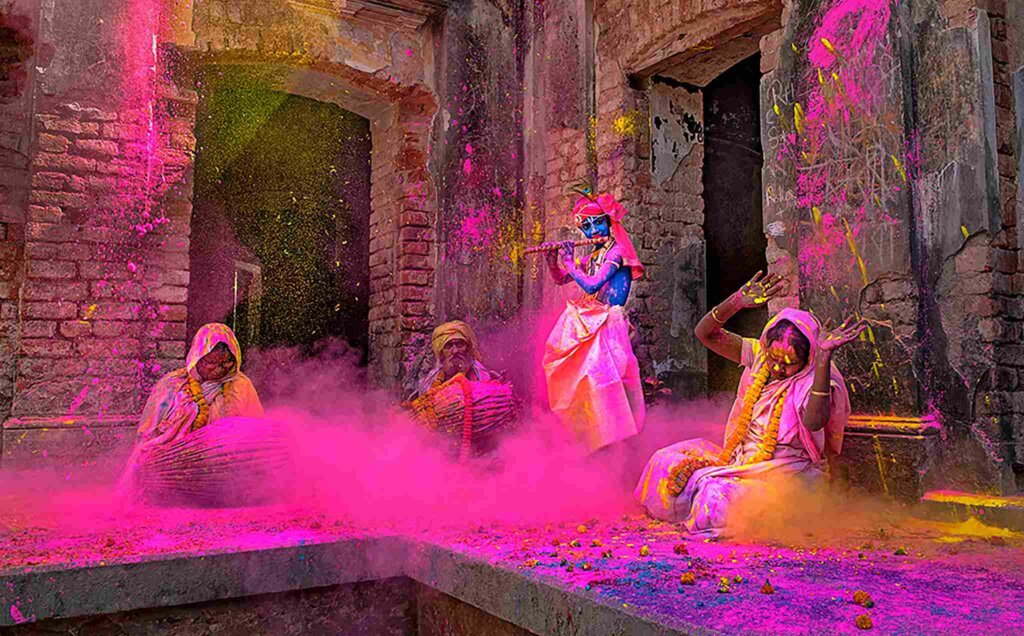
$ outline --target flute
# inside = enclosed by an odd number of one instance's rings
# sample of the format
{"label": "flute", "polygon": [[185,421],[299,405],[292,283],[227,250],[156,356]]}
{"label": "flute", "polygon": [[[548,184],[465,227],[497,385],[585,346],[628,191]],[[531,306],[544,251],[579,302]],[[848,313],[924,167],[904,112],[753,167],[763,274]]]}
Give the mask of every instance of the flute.
{"label": "flute", "polygon": [[[561,248],[563,242],[559,241],[549,242],[534,246],[529,247],[524,250],[523,254],[531,254],[557,250]],[[573,241],[573,246],[578,247],[598,244],[609,240],[605,237],[603,238],[593,238]]]}

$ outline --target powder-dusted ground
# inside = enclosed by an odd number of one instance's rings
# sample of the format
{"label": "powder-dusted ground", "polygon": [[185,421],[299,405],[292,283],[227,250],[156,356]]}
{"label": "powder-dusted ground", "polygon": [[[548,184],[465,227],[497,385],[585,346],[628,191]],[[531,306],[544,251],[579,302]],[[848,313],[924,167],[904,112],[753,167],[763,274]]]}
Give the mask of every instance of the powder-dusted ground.
{"label": "powder-dusted ground", "polygon": [[[823,537],[805,537],[798,545],[692,540],[680,534],[675,526],[638,517],[541,528],[492,527],[471,532],[444,535],[443,544],[480,556],[497,565],[519,569],[526,576],[546,579],[627,606],[653,618],[671,616],[728,633],[857,633],[856,618],[867,613],[877,631],[895,634],[949,633],[968,634],[1005,634],[1017,632],[1024,619],[1024,541],[1010,533],[987,528],[975,521],[953,525],[910,520]],[[852,602],[855,591],[867,591],[875,605],[868,610]],[[694,573],[693,585],[681,585],[680,579],[684,573]],[[770,581],[774,594],[762,594],[764,582]],[[729,591],[718,591],[726,577]],[[650,554],[640,556],[645,545]]]}
{"label": "powder-dusted ground", "polygon": [[[806,532],[779,544],[763,540],[697,541],[679,533],[678,527],[633,514],[612,519],[594,519],[544,526],[488,525],[471,529],[405,530],[405,534],[577,592],[622,605],[651,618],[672,617],[728,633],[857,633],[856,617],[868,614],[877,632],[899,634],[942,633],[1015,633],[1024,617],[1024,537],[973,522],[944,524],[894,516],[885,521],[853,524],[817,537]],[[366,529],[298,510],[278,507],[229,510],[141,510],[117,513],[97,508],[91,514],[68,520],[56,510],[14,513],[0,506],[0,571],[63,564],[85,565],[147,559],[170,554],[195,554],[274,547],[400,532],[397,528]],[[867,610],[852,601],[856,590],[868,592],[875,606]],[[680,584],[683,573],[694,573],[693,585]],[[766,580],[770,581],[774,594],[761,593]],[[729,591],[719,591],[724,576]]]}

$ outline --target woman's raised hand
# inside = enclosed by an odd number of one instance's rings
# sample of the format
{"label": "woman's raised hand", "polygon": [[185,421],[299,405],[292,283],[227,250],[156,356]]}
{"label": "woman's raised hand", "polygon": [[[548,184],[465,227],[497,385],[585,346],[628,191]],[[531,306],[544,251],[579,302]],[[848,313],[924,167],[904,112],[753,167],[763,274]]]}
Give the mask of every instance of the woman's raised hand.
{"label": "woman's raised hand", "polygon": [[851,317],[846,320],[837,328],[833,329],[831,320],[827,321],[819,333],[818,344],[819,349],[824,352],[830,353],[842,346],[856,339],[867,326],[867,323],[863,320],[859,320]]}
{"label": "woman's raised hand", "polygon": [[741,307],[745,309],[752,308],[765,304],[770,300],[781,295],[784,289],[784,280],[781,276],[771,273],[764,275],[762,271],[758,271],[753,278],[739,289],[736,294]]}

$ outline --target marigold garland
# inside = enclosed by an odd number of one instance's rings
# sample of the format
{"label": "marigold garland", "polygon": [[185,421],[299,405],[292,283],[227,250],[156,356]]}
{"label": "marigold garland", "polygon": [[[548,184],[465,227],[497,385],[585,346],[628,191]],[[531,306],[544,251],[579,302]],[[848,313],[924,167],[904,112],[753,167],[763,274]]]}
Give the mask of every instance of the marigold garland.
{"label": "marigold garland", "polygon": [[434,395],[452,384],[457,384],[463,392],[463,417],[462,438],[460,448],[460,461],[464,461],[469,458],[472,446],[473,418],[471,405],[473,404],[472,383],[463,374],[459,373],[448,381],[444,381],[438,378],[428,390],[408,404],[412,409],[422,424],[429,430],[436,430],[440,423],[434,407]]}
{"label": "marigold garland", "polygon": [[460,462],[464,462],[470,457],[473,424],[472,411],[473,398],[472,393],[472,383],[461,373],[452,378],[461,386],[463,393],[463,429],[462,442],[460,452]]}
{"label": "marigold garland", "polygon": [[209,418],[209,414],[210,408],[204,396],[200,382],[190,375],[188,376],[188,389],[191,396],[198,408],[198,413],[190,427],[190,432],[195,431],[207,425]]}
{"label": "marigold garland", "polygon": [[[668,491],[673,497],[681,494],[693,473],[706,467],[727,465],[731,461],[736,449],[747,435],[752,421],[754,408],[761,396],[769,378],[769,369],[767,365],[763,365],[745,394],[741,411],[737,423],[720,455],[706,455],[693,451],[688,451],[687,456],[670,469]],[[783,390],[773,406],[768,425],[757,451],[748,464],[763,462],[772,459],[778,442],[778,433],[783,409],[789,388]]]}

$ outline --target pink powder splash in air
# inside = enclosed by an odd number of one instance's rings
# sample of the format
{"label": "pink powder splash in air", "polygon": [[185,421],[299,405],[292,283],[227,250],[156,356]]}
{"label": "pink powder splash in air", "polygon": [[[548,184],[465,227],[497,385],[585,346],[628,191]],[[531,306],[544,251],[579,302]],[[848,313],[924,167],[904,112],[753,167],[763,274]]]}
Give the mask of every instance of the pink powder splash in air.
{"label": "pink powder splash in air", "polygon": [[828,70],[837,58],[822,40],[827,40],[835,52],[846,57],[859,56],[869,59],[873,58],[875,47],[885,39],[891,15],[890,0],[840,0],[825,15],[820,25],[811,38],[809,45],[809,59],[817,67]]}
{"label": "pink powder splash in air", "polygon": [[[844,220],[831,213],[822,213],[820,225],[811,235],[802,240],[798,257],[801,279],[826,285],[833,281],[846,279],[846,272],[857,269],[856,260],[849,248],[850,239],[856,244],[867,217],[865,209],[861,207]],[[847,224],[849,228],[849,237],[847,233]]]}
{"label": "pink powder splash in air", "polygon": [[458,254],[465,254],[485,250],[490,247],[496,236],[499,219],[499,210],[490,204],[474,207],[459,203],[459,212],[462,220],[450,242],[450,247],[454,248]]}

